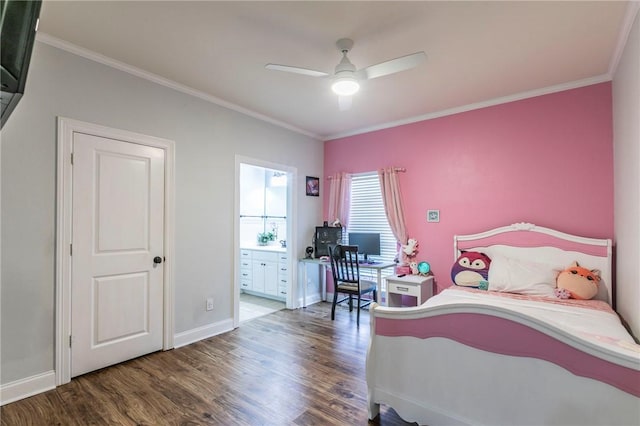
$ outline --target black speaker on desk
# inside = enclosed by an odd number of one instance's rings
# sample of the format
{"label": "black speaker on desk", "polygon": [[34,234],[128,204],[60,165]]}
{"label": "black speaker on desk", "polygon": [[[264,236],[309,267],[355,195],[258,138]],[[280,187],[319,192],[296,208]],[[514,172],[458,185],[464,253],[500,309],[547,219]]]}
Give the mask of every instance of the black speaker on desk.
{"label": "black speaker on desk", "polygon": [[316,259],[322,256],[329,256],[328,244],[334,245],[342,243],[342,235],[343,231],[341,227],[333,227],[324,226],[320,227],[316,227],[314,242],[314,255]]}

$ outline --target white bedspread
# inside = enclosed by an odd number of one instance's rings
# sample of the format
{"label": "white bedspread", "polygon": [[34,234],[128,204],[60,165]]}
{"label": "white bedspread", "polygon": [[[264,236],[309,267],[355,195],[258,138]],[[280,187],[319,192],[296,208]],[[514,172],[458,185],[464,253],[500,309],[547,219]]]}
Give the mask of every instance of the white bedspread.
{"label": "white bedspread", "polygon": [[477,304],[490,305],[505,308],[537,319],[572,334],[580,337],[597,345],[640,360],[640,346],[635,343],[632,337],[626,330],[615,312],[608,307],[605,302],[597,301],[563,301],[544,298],[483,291],[456,287],[451,287],[428,299],[422,306],[429,307],[452,304]]}

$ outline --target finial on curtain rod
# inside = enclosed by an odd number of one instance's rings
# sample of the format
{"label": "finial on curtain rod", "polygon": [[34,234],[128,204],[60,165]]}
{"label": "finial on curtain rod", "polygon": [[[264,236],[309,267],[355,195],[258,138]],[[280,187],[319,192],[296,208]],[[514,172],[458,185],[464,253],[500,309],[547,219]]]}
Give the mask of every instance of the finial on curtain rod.
{"label": "finial on curtain rod", "polygon": [[[402,167],[393,167],[393,171],[398,172],[406,172],[406,168]],[[379,170],[385,171],[385,168],[383,168]]]}
{"label": "finial on curtain rod", "polygon": [[[334,179],[334,175],[331,175],[325,178],[328,180],[330,180]],[[351,176],[351,174],[346,173],[347,176]]]}
{"label": "finial on curtain rod", "polygon": [[[406,168],[402,167],[394,167],[394,171],[399,172],[406,172]],[[331,175],[326,178],[327,180],[331,180],[335,177]],[[370,172],[366,172],[364,173],[356,173],[355,175],[365,174],[368,173],[372,173]]]}

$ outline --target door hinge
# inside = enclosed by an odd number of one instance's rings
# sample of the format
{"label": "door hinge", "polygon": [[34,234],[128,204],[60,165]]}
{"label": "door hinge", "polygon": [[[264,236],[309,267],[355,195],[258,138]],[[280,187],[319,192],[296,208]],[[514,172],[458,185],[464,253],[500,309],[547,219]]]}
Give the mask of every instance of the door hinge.
{"label": "door hinge", "polygon": [[72,335],[69,335],[69,346],[71,349],[72,345]]}
{"label": "door hinge", "polygon": [[71,152],[70,157],[71,165],[73,165],[74,161],[74,154],[72,153]]}
{"label": "door hinge", "polygon": [[70,244],[70,256],[72,256],[72,244]]}

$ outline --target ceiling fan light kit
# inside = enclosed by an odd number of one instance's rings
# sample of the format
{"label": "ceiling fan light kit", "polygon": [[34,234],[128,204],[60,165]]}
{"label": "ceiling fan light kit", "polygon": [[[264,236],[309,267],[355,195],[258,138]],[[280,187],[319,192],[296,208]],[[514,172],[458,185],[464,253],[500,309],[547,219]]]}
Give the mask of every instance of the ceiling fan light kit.
{"label": "ceiling fan light kit", "polygon": [[[335,68],[331,86],[333,92],[339,95],[340,107],[341,111],[350,107],[350,101],[345,98],[357,93],[360,87],[359,80],[365,80],[380,77],[409,69],[414,67],[426,60],[426,54],[423,52],[418,52],[394,59],[359,70],[348,60],[347,53],[352,49],[354,42],[350,39],[344,38],[336,41],[336,46],[343,55],[342,60]],[[268,69],[296,73],[316,77],[321,77],[328,76],[326,72],[311,70],[305,68],[274,64],[269,63],[264,66]]]}
{"label": "ceiling fan light kit", "polygon": [[359,90],[360,86],[358,82],[351,76],[337,77],[332,84],[331,88],[334,93],[341,96],[350,96],[354,94]]}

